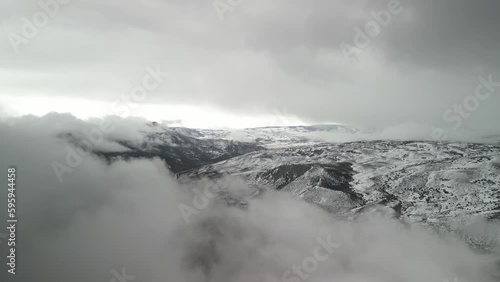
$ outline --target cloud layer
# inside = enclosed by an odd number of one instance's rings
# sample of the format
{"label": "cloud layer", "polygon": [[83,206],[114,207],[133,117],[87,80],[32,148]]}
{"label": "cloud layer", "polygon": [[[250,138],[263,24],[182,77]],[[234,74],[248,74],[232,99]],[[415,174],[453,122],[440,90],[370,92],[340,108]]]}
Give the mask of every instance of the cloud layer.
{"label": "cloud layer", "polygon": [[[2,270],[1,281],[111,281],[124,269],[126,274],[135,276],[135,281],[217,281],[221,282],[284,281],[308,281],[443,281],[448,280],[489,282],[500,280],[497,263],[498,254],[476,254],[464,244],[444,234],[440,235],[416,226],[406,226],[390,219],[368,217],[349,222],[338,220],[317,207],[291,198],[283,193],[268,192],[263,197],[251,199],[247,208],[231,207],[214,200],[187,224],[179,210],[179,203],[191,203],[194,188],[204,187],[204,182],[179,183],[160,160],[120,161],[110,164],[90,155],[73,172],[66,175],[62,183],[58,181],[51,167],[51,162],[65,157],[66,142],[56,136],[62,129],[75,131],[94,126],[68,116],[47,116],[39,119],[32,117],[10,120],[10,124],[0,123],[0,167],[5,168],[13,165],[17,167],[18,231],[18,268],[15,277]],[[316,268],[310,265],[320,241],[338,244],[326,260],[317,262]],[[121,121],[129,127],[127,138],[137,138],[141,129],[132,122]],[[3,241],[0,245],[1,254],[6,253],[6,246]],[[242,184],[234,180],[237,194]],[[4,188],[0,193],[2,199],[6,200],[6,192]],[[328,254],[327,249],[320,249],[323,255]],[[6,183],[5,173],[0,179]]]}
{"label": "cloud layer", "polygon": [[[32,21],[35,14],[44,10],[35,2],[14,2],[5,4],[9,11],[0,15],[5,38],[0,44],[1,73],[4,78],[0,91],[10,96],[73,97],[105,101],[113,100],[139,83],[145,67],[159,65],[172,73],[171,79],[155,91],[145,103],[154,104],[209,106],[225,112],[256,116],[284,110],[310,123],[335,122],[367,126],[385,126],[411,122],[449,128],[455,124],[443,120],[443,114],[455,104],[460,104],[468,95],[473,95],[480,76],[492,75],[495,81],[500,81],[498,70],[500,43],[496,11],[500,8],[497,0],[469,1],[465,0],[423,1],[400,0],[401,13],[392,15],[390,22],[377,33],[355,61],[346,60],[340,46],[343,42],[354,46],[358,28],[363,31],[374,18],[373,14],[387,9],[390,0],[338,0],[288,1],[242,0],[225,12],[222,22],[211,1],[150,0],[137,3],[111,0],[101,1],[73,1],[60,5],[59,11],[15,54],[8,37],[10,33],[23,34],[23,16]],[[500,97],[498,88],[494,95],[479,106],[461,128],[476,128],[498,134]]]}

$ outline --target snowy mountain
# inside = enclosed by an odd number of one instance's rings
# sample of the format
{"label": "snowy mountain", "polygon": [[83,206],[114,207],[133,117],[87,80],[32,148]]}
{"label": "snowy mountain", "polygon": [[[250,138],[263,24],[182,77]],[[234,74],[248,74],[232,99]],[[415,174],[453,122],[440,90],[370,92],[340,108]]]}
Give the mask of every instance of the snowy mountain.
{"label": "snowy mountain", "polygon": [[192,137],[203,139],[216,139],[231,140],[249,142],[268,147],[279,147],[303,144],[320,143],[325,141],[323,137],[334,134],[337,136],[352,136],[360,131],[354,128],[342,125],[327,125],[297,126],[279,126],[263,127],[229,130],[198,129],[174,128],[162,128],[167,132],[175,131],[184,133]]}
{"label": "snowy mountain", "polygon": [[[368,213],[377,213],[398,218],[405,222],[417,223],[459,233],[467,240],[476,242],[460,229],[480,217],[486,220],[500,220],[500,146],[496,145],[418,141],[371,141],[336,143],[325,143],[313,138],[311,132],[338,132],[344,134],[355,134],[356,130],[341,126],[300,126],[296,127],[274,127],[247,129],[238,131],[212,130],[200,130],[181,128],[167,128],[147,136],[140,147],[121,142],[131,150],[129,152],[97,153],[111,161],[115,157],[136,158],[148,158],[157,156],[163,159],[181,179],[204,178],[220,179],[225,174],[241,177],[247,182],[251,190],[238,200],[244,202],[246,198],[257,196],[268,190],[278,190],[322,207],[338,217],[351,218]],[[485,248],[497,238],[482,239],[481,247]],[[237,135],[248,142],[235,141],[230,138]]]}
{"label": "snowy mountain", "polygon": [[251,152],[265,149],[264,147],[251,143],[241,142],[224,139],[208,139],[203,137],[199,131],[185,128],[170,128],[162,132],[158,132],[146,135],[141,144],[135,144],[126,140],[117,140],[121,145],[129,150],[125,151],[115,152],[95,152],[99,155],[105,158],[109,161],[119,157],[127,159],[134,158],[146,158],[159,157],[164,160],[171,170],[175,173],[201,166],[207,164],[214,163]]}

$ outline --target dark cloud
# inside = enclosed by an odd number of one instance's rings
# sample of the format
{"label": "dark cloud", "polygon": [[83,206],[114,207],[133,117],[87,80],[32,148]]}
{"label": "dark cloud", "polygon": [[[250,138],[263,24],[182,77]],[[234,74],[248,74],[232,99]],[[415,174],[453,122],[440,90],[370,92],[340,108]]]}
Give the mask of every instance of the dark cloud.
{"label": "dark cloud", "polygon": [[[22,45],[19,53],[15,55],[6,36],[0,44],[3,82],[1,91],[10,95],[67,96],[108,101],[128,90],[139,81],[146,66],[157,65],[173,73],[172,79],[157,89],[147,102],[158,104],[183,104],[215,107],[221,111],[250,115],[260,115],[287,108],[288,112],[312,123],[337,122],[367,126],[389,126],[406,123],[418,123],[430,126],[451,127],[442,117],[446,110],[474,93],[478,77],[492,75],[496,81],[500,81],[498,70],[500,39],[497,16],[498,0],[467,1],[419,1],[401,0],[402,12],[393,16],[391,21],[360,55],[359,59],[351,62],[345,59],[339,44],[343,42],[353,44],[357,27],[362,29],[373,19],[371,12],[386,9],[389,1],[344,0],[284,1],[244,0],[220,20],[211,2],[185,1],[146,1],[139,3],[111,1],[70,1],[27,45]],[[492,95],[464,124],[463,128],[480,128],[490,134],[498,134],[498,127],[500,95]],[[12,13],[1,20],[4,33],[21,31],[23,15],[29,18],[40,9],[36,3],[17,2],[10,5]]]}

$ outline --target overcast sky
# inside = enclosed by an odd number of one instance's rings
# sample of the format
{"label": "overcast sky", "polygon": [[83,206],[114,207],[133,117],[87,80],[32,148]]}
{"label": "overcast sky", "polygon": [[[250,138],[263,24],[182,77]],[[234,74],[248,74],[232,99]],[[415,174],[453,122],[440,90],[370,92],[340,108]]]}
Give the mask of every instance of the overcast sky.
{"label": "overcast sky", "polygon": [[[190,126],[237,126],[269,125],[276,114],[292,117],[292,123],[315,123],[334,122],[364,126],[387,126],[405,123],[416,123],[459,130],[472,128],[498,134],[500,113],[500,87],[484,100],[469,98],[469,109],[458,118],[453,106],[474,95],[480,76],[500,82],[500,20],[498,16],[500,2],[496,0],[401,0],[399,5],[388,0],[357,1],[353,0],[219,0],[162,0],[127,1],[109,0],[60,0],[57,9],[49,5],[48,11],[54,11],[44,26],[43,9],[37,1],[20,1],[0,0],[3,8],[0,12],[2,39],[0,43],[0,106],[4,114],[59,112],[67,111],[82,117],[120,114],[112,105],[122,95],[141,85],[148,67],[170,73],[130,114],[153,119],[179,120]],[[372,11],[392,14],[390,18],[373,30]],[[369,36],[369,44],[356,45],[357,28]],[[355,57],[346,58],[343,42],[357,48]],[[23,17],[39,26],[32,39]],[[443,116],[448,109],[452,110],[446,121]],[[491,91],[483,87],[483,96]]]}

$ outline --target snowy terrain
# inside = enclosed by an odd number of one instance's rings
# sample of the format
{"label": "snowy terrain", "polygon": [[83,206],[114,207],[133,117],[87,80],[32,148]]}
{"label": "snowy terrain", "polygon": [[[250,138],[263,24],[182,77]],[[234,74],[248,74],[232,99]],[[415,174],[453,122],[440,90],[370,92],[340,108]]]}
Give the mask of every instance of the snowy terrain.
{"label": "snowy terrain", "polygon": [[475,222],[479,218],[486,220],[500,220],[500,145],[437,142],[429,141],[367,141],[336,143],[326,143],[314,138],[314,133],[356,134],[356,130],[341,126],[298,127],[275,127],[248,129],[236,131],[214,130],[200,130],[181,128],[165,128],[154,134],[149,135],[140,147],[124,143],[131,150],[127,152],[99,153],[111,160],[115,157],[149,158],[157,156],[163,159],[180,178],[195,178],[206,177],[217,179],[226,174],[240,177],[247,182],[251,190],[238,200],[256,196],[270,189],[282,191],[320,206],[338,217],[353,218],[365,213],[379,213],[399,218],[404,221],[456,232],[467,240],[486,248],[499,238],[473,238],[461,228]]}

